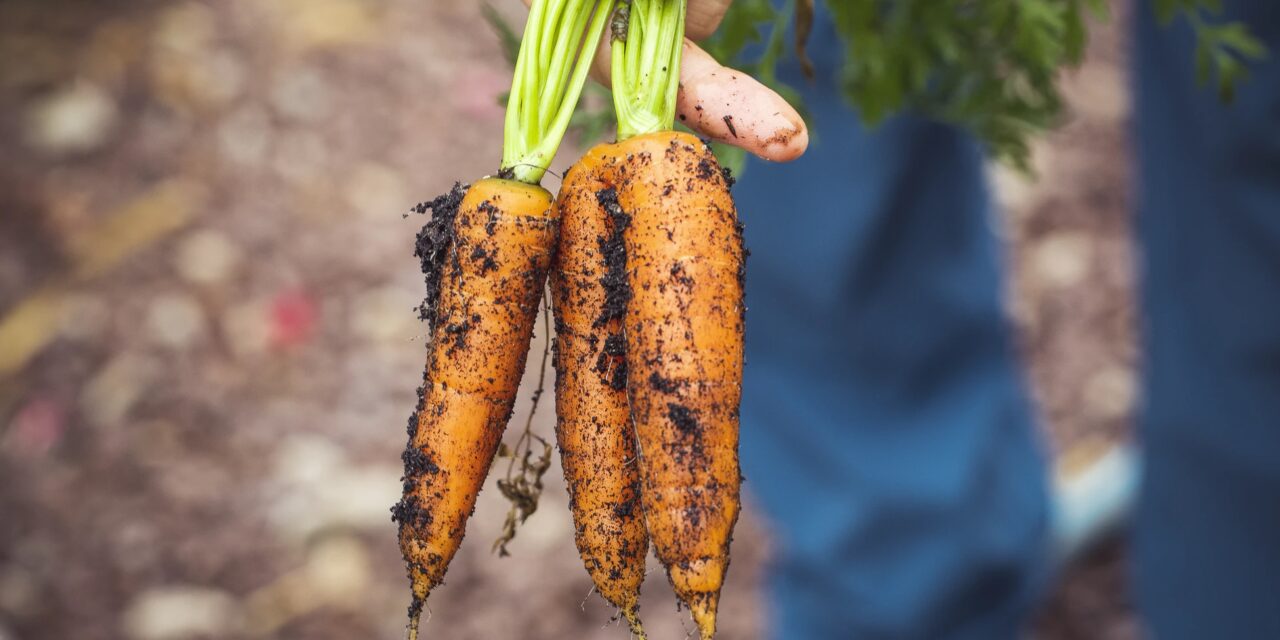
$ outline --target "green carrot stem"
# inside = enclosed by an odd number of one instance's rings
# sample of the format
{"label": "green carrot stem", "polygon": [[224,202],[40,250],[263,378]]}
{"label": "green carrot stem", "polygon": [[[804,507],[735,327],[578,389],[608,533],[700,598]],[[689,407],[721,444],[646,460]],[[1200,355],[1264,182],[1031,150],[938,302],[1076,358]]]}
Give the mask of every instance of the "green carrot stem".
{"label": "green carrot stem", "polygon": [[549,166],[567,130],[569,122],[583,89],[596,47],[608,22],[612,0],[534,0],[522,39],[507,105],[501,173],[530,184],[538,184]]}
{"label": "green carrot stem", "polygon": [[626,21],[625,38],[616,28],[611,45],[612,61],[611,66],[614,103],[618,121],[618,136],[620,141],[643,134],[674,129],[679,76],[683,49],[687,0],[619,0],[615,10],[615,22]]}

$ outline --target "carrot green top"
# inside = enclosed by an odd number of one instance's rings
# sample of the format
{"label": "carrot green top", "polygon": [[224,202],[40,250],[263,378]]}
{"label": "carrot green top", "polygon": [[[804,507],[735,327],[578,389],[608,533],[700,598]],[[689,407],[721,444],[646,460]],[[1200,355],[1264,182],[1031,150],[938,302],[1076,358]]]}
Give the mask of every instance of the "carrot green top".
{"label": "carrot green top", "polygon": [[612,83],[614,104],[618,122],[618,139],[622,140],[648,133],[673,130],[685,27],[686,0],[619,0],[612,26]]}
{"label": "carrot green top", "polygon": [[582,91],[596,47],[608,22],[613,0],[534,0],[521,43],[507,107],[501,172],[523,182],[538,185],[560,145]]}

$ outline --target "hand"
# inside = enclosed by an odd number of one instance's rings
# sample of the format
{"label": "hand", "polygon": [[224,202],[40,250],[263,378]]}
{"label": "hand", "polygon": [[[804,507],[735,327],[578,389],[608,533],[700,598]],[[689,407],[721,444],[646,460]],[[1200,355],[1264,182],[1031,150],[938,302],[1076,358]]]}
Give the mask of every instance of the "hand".
{"label": "hand", "polygon": [[717,28],[733,0],[689,0],[686,17],[686,35],[693,40],[701,40],[712,35]]}
{"label": "hand", "polygon": [[[787,162],[800,157],[806,149],[809,139],[803,119],[781,96],[746,74],[723,66],[688,38],[701,39],[714,33],[732,0],[688,0],[688,7],[680,89],[677,101],[677,116],[680,122],[701,134],[721,142],[739,147],[765,160]],[[597,53],[592,76],[607,87],[609,80],[609,48],[607,40]],[[523,0],[527,6],[532,0]]]}

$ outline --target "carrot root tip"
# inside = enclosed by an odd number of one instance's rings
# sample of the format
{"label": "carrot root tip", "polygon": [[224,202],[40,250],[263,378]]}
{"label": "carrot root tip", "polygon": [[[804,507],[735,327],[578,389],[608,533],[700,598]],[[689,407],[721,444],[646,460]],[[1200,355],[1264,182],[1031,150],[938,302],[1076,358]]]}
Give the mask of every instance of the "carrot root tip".
{"label": "carrot root tip", "polygon": [[636,607],[632,607],[623,610],[623,615],[628,623],[631,632],[636,640],[647,640],[647,636],[644,630]]}
{"label": "carrot root tip", "polygon": [[408,615],[409,619],[406,634],[406,640],[418,640],[419,630],[421,620],[422,612],[425,606],[425,599],[415,596],[409,606]]}
{"label": "carrot root tip", "polygon": [[707,594],[706,600],[700,599],[688,604],[694,620],[699,630],[702,640],[710,640],[715,636],[717,603],[718,598],[716,594]]}

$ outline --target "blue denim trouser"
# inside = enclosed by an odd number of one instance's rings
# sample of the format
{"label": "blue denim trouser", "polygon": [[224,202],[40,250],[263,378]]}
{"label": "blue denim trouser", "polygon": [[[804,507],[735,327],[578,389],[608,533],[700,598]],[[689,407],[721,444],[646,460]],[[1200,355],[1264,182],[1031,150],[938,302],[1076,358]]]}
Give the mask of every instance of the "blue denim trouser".
{"label": "blue denim trouser", "polygon": [[1270,47],[1271,59],[1255,68],[1231,105],[1222,105],[1212,88],[1197,86],[1192,64],[1193,37],[1186,23],[1161,29],[1144,9],[1136,15],[1137,111],[1136,142],[1140,165],[1138,199],[1143,285],[1146,408],[1141,427],[1147,461],[1135,528],[1137,599],[1155,638],[1172,640],[1209,638],[1280,639],[1280,3],[1273,0],[1229,0],[1225,19],[1244,20]]}
{"label": "blue denim trouser", "polygon": [[819,19],[811,45],[820,80],[811,86],[788,67],[785,78],[804,93],[817,136],[806,157],[790,165],[750,165],[736,192],[750,251],[747,286],[747,364],[744,384],[742,450],[747,489],[771,520],[780,546],[771,576],[772,618],[777,638],[1010,638],[1032,602],[1045,549],[1045,471],[1003,307],[999,277],[999,247],[991,227],[992,208],[983,179],[981,153],[973,141],[952,128],[904,116],[866,132],[833,86],[839,47],[828,21]]}
{"label": "blue denim trouser", "polygon": [[[752,165],[737,193],[751,251],[742,452],[747,486],[772,522],[780,546],[771,579],[774,637],[783,639],[872,638],[1013,638],[1044,580],[1045,474],[1000,298],[999,260],[978,152],[969,139],[947,127],[903,116],[869,132],[861,128],[831,82],[840,53],[830,26],[820,19],[812,46],[820,78],[810,86],[790,67],[782,75],[805,94],[818,137],[805,159],[787,166]],[[1280,61],[1257,66],[1231,107],[1194,82],[1191,38],[1185,25],[1158,29],[1145,3],[1135,12],[1140,223],[1144,317],[1146,478],[1137,521],[1137,580],[1143,612],[1157,638],[1280,638]],[[1280,57],[1280,1],[1236,0],[1231,5]]]}

